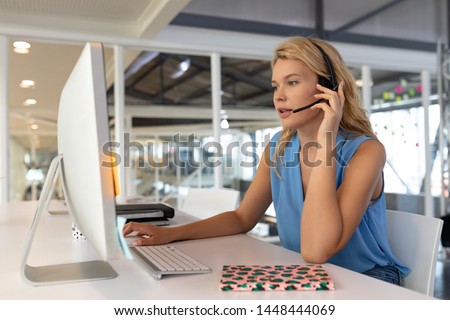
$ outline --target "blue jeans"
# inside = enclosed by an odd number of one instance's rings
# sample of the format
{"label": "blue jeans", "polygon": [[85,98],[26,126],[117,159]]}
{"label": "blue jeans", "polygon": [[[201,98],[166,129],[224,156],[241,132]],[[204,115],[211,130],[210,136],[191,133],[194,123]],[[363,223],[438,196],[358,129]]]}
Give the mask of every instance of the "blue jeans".
{"label": "blue jeans", "polygon": [[364,274],[380,280],[382,280],[393,284],[400,285],[401,285],[402,281],[402,280],[401,276],[397,267],[388,265],[389,266],[375,266],[374,268],[362,273]]}

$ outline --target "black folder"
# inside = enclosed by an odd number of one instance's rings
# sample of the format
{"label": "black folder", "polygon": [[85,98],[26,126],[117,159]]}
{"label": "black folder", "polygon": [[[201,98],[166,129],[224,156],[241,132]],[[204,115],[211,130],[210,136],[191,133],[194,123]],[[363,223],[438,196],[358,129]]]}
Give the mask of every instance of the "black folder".
{"label": "black folder", "polygon": [[162,203],[135,203],[131,204],[116,204],[116,214],[125,218],[129,221],[144,222],[152,222],[167,221],[175,216],[175,212],[174,208]]}

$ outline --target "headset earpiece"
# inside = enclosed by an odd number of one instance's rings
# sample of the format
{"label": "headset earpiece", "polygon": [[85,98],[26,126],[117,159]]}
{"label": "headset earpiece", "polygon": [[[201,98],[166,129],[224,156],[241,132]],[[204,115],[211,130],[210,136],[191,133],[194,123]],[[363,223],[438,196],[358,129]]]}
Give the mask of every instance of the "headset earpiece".
{"label": "headset earpiece", "polygon": [[338,84],[335,75],[334,67],[331,61],[331,60],[327,54],[318,44],[314,43],[312,44],[317,47],[321,53],[327,65],[330,77],[330,79],[328,79],[323,76],[319,76],[318,83],[323,86],[333,90],[336,91],[338,87]]}
{"label": "headset earpiece", "polygon": [[[314,43],[313,43],[319,50],[321,53],[327,65],[330,77],[330,79],[327,79],[327,78],[323,76],[319,76],[318,81],[319,84],[336,92],[338,88],[338,84],[336,79],[335,74],[334,68],[330,58],[329,57],[323,49],[318,45]],[[309,104],[305,106],[294,109],[292,112],[295,113],[305,110],[309,109],[310,108],[316,104],[324,101],[324,99],[320,99],[316,101]]]}
{"label": "headset earpiece", "polygon": [[326,78],[322,76],[319,76],[318,83],[323,86],[325,87],[333,90],[333,88],[334,88],[332,83]]}

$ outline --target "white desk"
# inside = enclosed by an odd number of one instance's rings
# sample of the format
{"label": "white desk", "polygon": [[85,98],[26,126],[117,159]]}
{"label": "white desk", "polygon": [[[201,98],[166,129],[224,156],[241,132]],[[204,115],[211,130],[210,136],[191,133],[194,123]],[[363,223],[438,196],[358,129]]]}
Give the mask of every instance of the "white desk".
{"label": "white desk", "polygon": [[[125,299],[164,299],[168,300],[181,299],[188,300],[195,299],[210,300],[233,299],[237,300],[248,299],[297,299],[302,300],[343,299],[431,299],[425,295],[371,278],[330,264],[323,265],[335,282],[336,291],[294,292],[222,292],[219,288],[222,266],[226,264],[298,264],[304,262],[299,254],[245,235],[240,235],[200,240],[179,242],[174,245],[213,268],[213,273],[198,275],[167,276],[158,281],[152,279],[136,262],[122,258],[111,262],[119,277],[108,280],[36,287],[24,283],[19,273],[19,269],[22,252],[35,210],[36,202],[0,204],[0,299]],[[56,216],[44,215],[41,219],[29,259],[30,265],[40,265],[71,262],[99,258],[86,241],[72,240],[70,216]],[[192,218],[177,211],[174,223],[185,223]]]}

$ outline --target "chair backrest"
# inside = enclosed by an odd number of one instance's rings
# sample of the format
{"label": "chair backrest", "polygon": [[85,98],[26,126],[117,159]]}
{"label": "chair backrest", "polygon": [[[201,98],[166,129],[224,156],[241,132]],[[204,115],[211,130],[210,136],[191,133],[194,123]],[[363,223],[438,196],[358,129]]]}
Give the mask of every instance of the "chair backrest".
{"label": "chair backrest", "polygon": [[387,210],[387,234],[389,243],[394,254],[400,261],[404,263],[410,268],[411,272],[404,280],[404,287],[423,293],[429,296],[433,296],[434,292],[434,286],[437,257],[443,223],[441,219],[433,218],[418,214],[389,210]]}
{"label": "chair backrest", "polygon": [[183,202],[180,207],[180,210],[196,217],[203,219],[225,211],[233,210],[237,208],[240,195],[239,191],[233,189],[219,188],[190,188]]}

